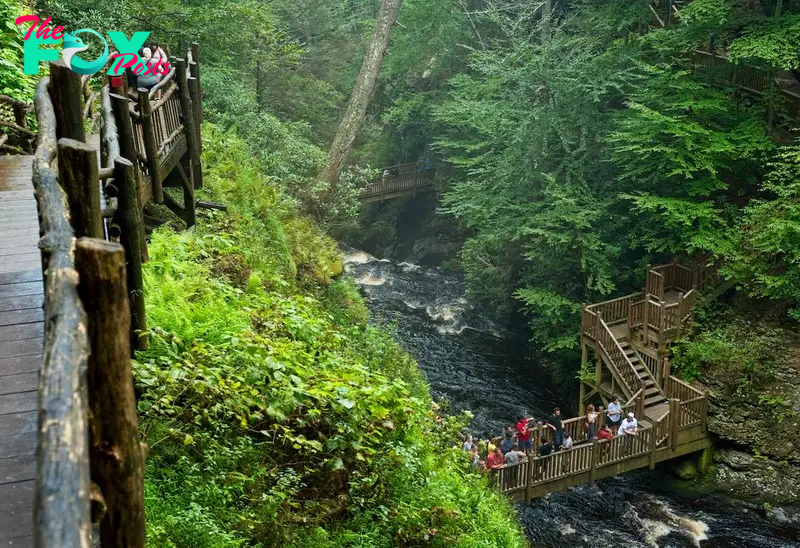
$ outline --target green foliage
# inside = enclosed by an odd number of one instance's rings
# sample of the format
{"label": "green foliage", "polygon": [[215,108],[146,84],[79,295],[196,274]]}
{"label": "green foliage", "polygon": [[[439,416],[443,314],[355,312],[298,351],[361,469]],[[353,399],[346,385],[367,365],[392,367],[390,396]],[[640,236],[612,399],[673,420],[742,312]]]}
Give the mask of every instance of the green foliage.
{"label": "green foliage", "polygon": [[304,546],[484,545],[500,540],[507,546],[525,545],[508,503],[471,470],[460,452],[452,449],[458,419],[437,422],[427,386],[415,362],[385,333],[366,326],[367,313],[352,281],[334,280],[326,268],[337,255],[336,245],[305,218],[246,161],[248,147],[236,138],[206,125],[205,158],[207,197],[229,204],[229,214],[206,213],[193,230],[180,233],[161,228],[153,234],[145,276],[151,343],[147,351],[137,353],[134,370],[141,420],[150,449],[146,490],[148,536],[152,543],[173,547]]}
{"label": "green foliage", "polygon": [[23,38],[28,29],[28,25],[15,25],[14,20],[19,16],[32,13],[32,9],[23,0],[0,0],[0,26],[2,30],[0,34],[0,94],[10,96],[19,101],[32,102],[35,81],[35,77],[24,74],[23,67]]}
{"label": "green foliage", "polygon": [[748,398],[768,383],[774,380],[774,361],[781,359],[779,351],[782,347],[780,330],[773,328],[767,328],[740,318],[718,318],[714,321],[712,326],[690,340],[683,340],[673,347],[674,355],[673,365],[676,372],[688,380],[700,377],[711,369],[726,372],[731,380],[730,385],[739,397]]}

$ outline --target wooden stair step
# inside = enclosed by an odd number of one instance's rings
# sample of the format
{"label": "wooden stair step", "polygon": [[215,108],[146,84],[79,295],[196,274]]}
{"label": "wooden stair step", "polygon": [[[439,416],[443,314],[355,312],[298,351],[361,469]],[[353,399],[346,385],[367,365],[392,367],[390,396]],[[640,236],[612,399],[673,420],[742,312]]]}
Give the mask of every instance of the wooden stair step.
{"label": "wooden stair step", "polygon": [[659,393],[652,396],[645,398],[645,407],[660,404],[665,402],[666,398],[661,394]]}
{"label": "wooden stair step", "polygon": [[655,394],[661,394],[661,392],[659,388],[653,385],[645,390],[645,397],[647,398]]}

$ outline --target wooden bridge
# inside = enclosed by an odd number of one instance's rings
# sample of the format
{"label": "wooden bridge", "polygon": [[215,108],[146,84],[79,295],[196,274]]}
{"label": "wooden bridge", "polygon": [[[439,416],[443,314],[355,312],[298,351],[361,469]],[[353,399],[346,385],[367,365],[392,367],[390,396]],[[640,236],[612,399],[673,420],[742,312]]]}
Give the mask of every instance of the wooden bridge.
{"label": "wooden bridge", "polygon": [[[150,203],[164,203],[189,226],[195,222],[194,190],[202,184],[199,124],[202,118],[198,44],[194,44],[184,59],[170,58],[172,69],[153,90],[127,90],[124,78],[113,78],[93,92],[89,81],[59,62],[50,64],[50,76],[39,81],[33,106],[0,95],[0,152],[17,153],[0,157],[0,421],[0,545],[45,548],[86,548],[92,545],[92,523],[96,525],[102,547],[143,547],[145,542],[143,491],[144,450],[140,443],[130,358],[133,350],[147,345],[141,264],[148,260],[143,209]],[[101,120],[100,135],[85,135],[86,120]]]}
{"label": "wooden bridge", "polygon": [[[584,428],[585,416],[564,421],[564,426],[575,442],[575,448],[546,456],[534,456],[516,466],[504,467],[496,473],[500,488],[516,500],[528,500],[581,484],[593,484],[596,480],[644,467],[654,468],[656,463],[711,447],[711,440],[707,433],[708,398],[706,394],[670,374],[669,347],[692,322],[694,305],[702,292],[709,296],[724,288],[714,270],[696,264],[691,268],[675,262],[646,270],[646,283],[642,292],[583,307],[580,330],[582,357],[579,407],[583,409],[588,403],[601,402],[605,408],[616,396],[624,403],[623,416],[630,412],[636,414],[640,430],[638,436],[616,436],[609,441],[588,440]],[[551,439],[551,429],[539,425],[535,436]],[[589,359],[590,350],[593,355],[592,368]],[[601,406],[600,421],[605,418]]]}
{"label": "wooden bridge", "polygon": [[427,169],[424,161],[387,167],[381,170],[381,176],[374,179],[363,189],[360,195],[361,201],[365,203],[375,202],[405,196],[414,196],[418,193],[434,191],[435,170],[428,165]]}

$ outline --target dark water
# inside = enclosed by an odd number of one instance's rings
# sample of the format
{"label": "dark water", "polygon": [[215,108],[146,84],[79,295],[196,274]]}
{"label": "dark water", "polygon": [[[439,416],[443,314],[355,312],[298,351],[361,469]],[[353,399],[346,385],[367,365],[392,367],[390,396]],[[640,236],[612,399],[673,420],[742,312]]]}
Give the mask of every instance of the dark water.
{"label": "dark water", "polygon": [[[454,409],[469,409],[476,415],[471,426],[473,433],[482,437],[497,435],[520,414],[527,413],[540,417],[557,405],[572,408],[555,390],[545,369],[527,356],[524,341],[519,341],[487,319],[481,308],[467,302],[463,280],[458,274],[409,264],[378,260],[361,251],[345,250],[346,265],[365,297],[376,321],[394,326],[398,340],[417,359],[428,378],[435,398],[447,400]],[[743,503],[719,496],[696,497],[673,491],[660,472],[641,471],[602,481],[595,487],[579,487],[566,492],[553,494],[530,504],[518,506],[519,516],[528,537],[536,546],[569,547],[700,547],[704,548],[763,547],[800,547],[799,512],[793,515],[794,526],[785,525],[757,505]]]}

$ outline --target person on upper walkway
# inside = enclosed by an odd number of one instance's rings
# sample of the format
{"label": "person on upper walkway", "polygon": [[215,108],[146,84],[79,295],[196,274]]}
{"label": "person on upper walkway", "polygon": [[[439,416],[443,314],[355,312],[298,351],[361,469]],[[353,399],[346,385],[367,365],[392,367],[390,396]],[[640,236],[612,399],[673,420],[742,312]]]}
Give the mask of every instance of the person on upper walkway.
{"label": "person on upper walkway", "polygon": [[140,52],[141,64],[146,67],[138,74],[137,81],[137,89],[145,89],[149,90],[158,83],[158,79],[157,75],[151,72],[151,68],[159,61],[153,59],[151,49],[145,46]]}
{"label": "person on upper walkway", "polygon": [[619,436],[638,436],[638,423],[633,412],[631,412],[622,422],[619,429]]}
{"label": "person on upper walkway", "polygon": [[517,443],[516,435],[513,428],[509,426],[505,430],[504,435],[502,441],[501,447],[504,454],[511,450]]}
{"label": "person on upper walkway", "polygon": [[574,443],[572,438],[569,433],[570,432],[564,432],[563,437],[563,439],[560,445],[560,448],[564,450],[568,450],[573,448]]}
{"label": "person on upper walkway", "polygon": [[504,459],[506,466],[512,466],[518,464],[526,458],[526,454],[524,452],[520,451],[518,445],[516,445],[504,455]]}
{"label": "person on upper walkway", "polygon": [[607,411],[606,424],[613,429],[618,428],[621,419],[622,411],[621,405],[618,397],[615,397],[612,402],[609,403]]}
{"label": "person on upper walkway", "polygon": [[541,440],[541,444],[539,447],[539,456],[547,456],[553,453],[553,446],[548,439],[543,437]]}
{"label": "person on upper walkway", "polygon": [[468,452],[472,451],[472,450],[475,445],[473,441],[473,437],[472,435],[468,435],[464,443],[463,444],[463,450]]}
{"label": "person on upper walkway", "polygon": [[559,450],[562,445],[564,431],[560,408],[556,407],[553,411],[553,414],[546,419],[548,427],[554,431],[554,438],[553,443],[556,450]]}
{"label": "person on upper walkway", "polygon": [[607,423],[598,431],[597,436],[597,440],[611,440],[613,436],[613,432]]}
{"label": "person on upper walkway", "polygon": [[504,467],[504,457],[500,448],[495,446],[494,450],[489,453],[485,462],[486,469],[498,469]]}
{"label": "person on upper walkway", "polygon": [[517,437],[520,449],[529,454],[532,450],[532,445],[531,434],[529,426],[534,419],[520,416],[516,424]]}
{"label": "person on upper walkway", "polygon": [[471,464],[472,468],[479,470],[485,468],[485,463],[480,458],[479,450],[477,444],[473,444],[473,446],[470,452],[470,456]]}
{"label": "person on upper walkway", "polygon": [[587,439],[592,440],[596,438],[597,422],[598,414],[595,410],[595,406],[591,404],[587,407],[586,420],[585,424],[587,433]]}

